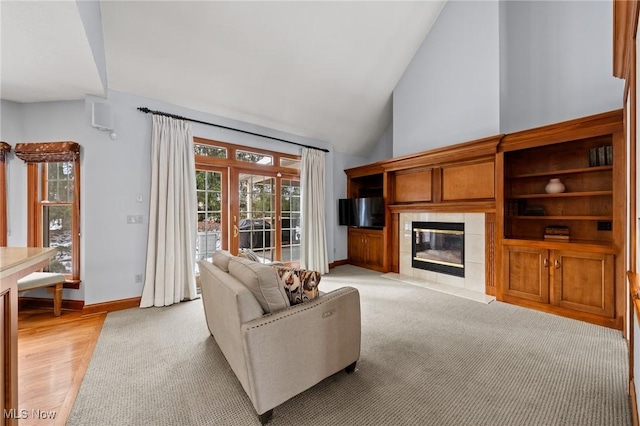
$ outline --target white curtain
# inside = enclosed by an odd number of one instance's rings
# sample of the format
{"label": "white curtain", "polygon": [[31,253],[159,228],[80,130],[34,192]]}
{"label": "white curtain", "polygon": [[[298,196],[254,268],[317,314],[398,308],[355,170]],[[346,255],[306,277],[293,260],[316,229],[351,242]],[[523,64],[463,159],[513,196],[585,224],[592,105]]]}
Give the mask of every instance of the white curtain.
{"label": "white curtain", "polygon": [[301,199],[302,208],[301,235],[301,268],[318,271],[323,274],[329,272],[326,236],[325,201],[325,153],[319,150],[307,148],[303,148],[302,153]]}
{"label": "white curtain", "polygon": [[185,300],[197,298],[194,267],[195,257],[195,233],[196,199],[195,166],[192,131],[189,123],[167,117],[154,115],[151,146],[151,185],[148,238],[145,280],[140,307],[167,306]]}

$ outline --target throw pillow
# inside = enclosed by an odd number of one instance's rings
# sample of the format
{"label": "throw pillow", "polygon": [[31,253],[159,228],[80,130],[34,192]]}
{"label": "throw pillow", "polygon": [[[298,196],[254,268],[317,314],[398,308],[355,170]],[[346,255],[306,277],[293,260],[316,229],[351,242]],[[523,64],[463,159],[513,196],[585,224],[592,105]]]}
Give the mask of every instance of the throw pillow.
{"label": "throw pillow", "polygon": [[242,258],[236,257],[229,260],[229,274],[235,278],[248,288],[261,306],[265,314],[275,312],[281,310],[290,306],[289,300],[276,272],[271,267]]}
{"label": "throw pillow", "polygon": [[240,249],[239,252],[238,256],[246,258],[252,261],[262,263],[260,259],[257,255],[256,253],[249,249]]}
{"label": "throw pillow", "polygon": [[289,300],[290,305],[308,302],[315,299],[319,296],[319,291],[318,286],[322,275],[317,271],[293,268],[289,267],[274,267],[278,274]]}
{"label": "throw pillow", "polygon": [[219,268],[225,272],[229,272],[228,265],[229,261],[233,256],[228,251],[222,250],[217,250],[212,257],[212,263]]}

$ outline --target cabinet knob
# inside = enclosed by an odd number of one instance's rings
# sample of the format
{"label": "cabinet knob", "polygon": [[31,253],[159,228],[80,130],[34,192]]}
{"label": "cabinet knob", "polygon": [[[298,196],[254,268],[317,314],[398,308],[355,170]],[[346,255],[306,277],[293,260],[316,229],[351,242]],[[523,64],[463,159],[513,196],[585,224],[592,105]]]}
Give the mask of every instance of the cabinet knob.
{"label": "cabinet knob", "polygon": [[549,266],[549,263],[548,258],[544,258],[543,263],[543,264],[545,268]]}
{"label": "cabinet knob", "polygon": [[555,268],[558,269],[561,267],[561,264],[559,260],[557,258],[554,263]]}

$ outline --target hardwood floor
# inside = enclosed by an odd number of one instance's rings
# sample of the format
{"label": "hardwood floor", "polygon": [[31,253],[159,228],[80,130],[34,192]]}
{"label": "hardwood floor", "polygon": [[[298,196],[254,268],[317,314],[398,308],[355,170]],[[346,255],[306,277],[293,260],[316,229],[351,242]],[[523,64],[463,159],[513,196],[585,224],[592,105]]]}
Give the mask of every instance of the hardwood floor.
{"label": "hardwood floor", "polygon": [[27,308],[19,310],[18,319],[18,389],[20,426],[43,425],[64,425],[68,418],[90,360],[104,321],[106,317],[105,313],[82,316],[81,312],[63,310],[61,317],[54,317],[51,308]]}

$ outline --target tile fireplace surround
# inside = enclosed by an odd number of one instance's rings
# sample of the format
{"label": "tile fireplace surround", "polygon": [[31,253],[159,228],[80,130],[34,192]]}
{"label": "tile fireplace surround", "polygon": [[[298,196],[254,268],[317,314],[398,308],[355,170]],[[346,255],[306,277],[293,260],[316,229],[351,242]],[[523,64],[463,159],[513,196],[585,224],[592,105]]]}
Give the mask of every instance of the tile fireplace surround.
{"label": "tile fireplace surround", "polygon": [[[423,212],[421,213],[400,213],[399,219],[400,227],[399,233],[400,239],[399,243],[400,251],[399,258],[400,274],[419,279],[466,289],[485,294],[485,213],[457,213],[435,212]],[[465,278],[414,268],[412,266],[412,249],[411,245],[412,231],[411,227],[413,221],[452,222],[465,223]]]}

